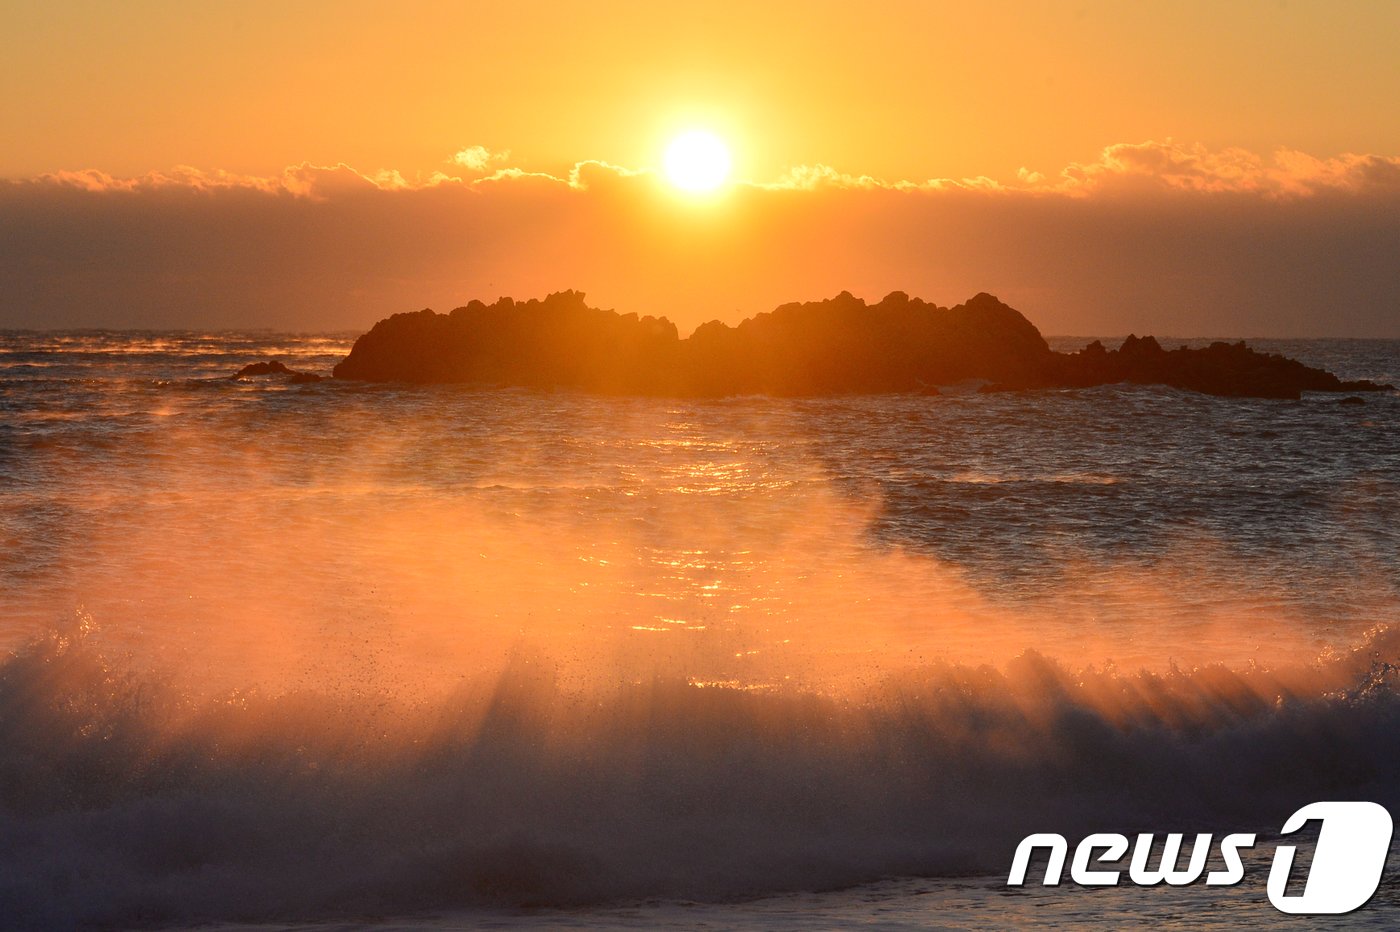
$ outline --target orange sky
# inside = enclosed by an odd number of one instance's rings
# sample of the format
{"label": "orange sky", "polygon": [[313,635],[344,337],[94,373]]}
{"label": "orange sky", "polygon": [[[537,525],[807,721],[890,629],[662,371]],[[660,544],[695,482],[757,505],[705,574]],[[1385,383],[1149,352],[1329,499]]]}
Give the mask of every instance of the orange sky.
{"label": "orange sky", "polygon": [[0,36],[0,125],[7,128],[0,177],[88,167],[128,176],[181,164],[265,175],[303,161],[416,173],[437,170],[448,153],[473,143],[511,152],[522,167],[557,172],[588,158],[639,168],[655,165],[664,139],[683,124],[698,120],[733,138],[742,177],[766,182],[790,166],[819,163],[890,180],[1014,174],[1020,166],[1051,173],[1112,143],[1166,138],[1268,152],[1283,145],[1325,157],[1347,151],[1399,153],[1400,5],[1393,2],[1033,2],[755,3],[717,0],[701,4],[526,2],[508,4],[323,2],[211,4],[136,0],[128,2],[5,3]]}
{"label": "orange sky", "polygon": [[[1017,304],[1047,332],[1326,333],[1400,335],[1400,288],[1393,273],[1399,164],[1400,3],[1302,3],[714,3],[686,8],[640,3],[399,4],[331,3],[204,5],[148,0],[126,4],[0,4],[0,179],[0,325],[363,326],[398,309],[574,287],[617,309],[669,313],[684,328],[846,288],[874,299],[896,287],[948,304],[985,289]],[[729,141],[738,185],[709,203],[681,202],[651,175],[669,138],[699,125]],[[479,146],[493,157],[484,167],[453,163],[453,154]],[[595,161],[617,167],[574,177],[575,165]]]}

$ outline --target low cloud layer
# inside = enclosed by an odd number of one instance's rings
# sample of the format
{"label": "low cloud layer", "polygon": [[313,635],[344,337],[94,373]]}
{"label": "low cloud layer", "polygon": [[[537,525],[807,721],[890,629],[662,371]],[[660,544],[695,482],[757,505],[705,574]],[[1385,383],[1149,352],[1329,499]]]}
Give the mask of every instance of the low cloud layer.
{"label": "low cloud layer", "polygon": [[0,326],[359,329],[390,313],[430,306],[444,311],[474,298],[529,297],[569,288],[587,291],[593,304],[672,317],[685,332],[706,319],[736,320],[789,300],[814,299],[846,290],[874,299],[898,289],[946,304],[989,290],[1021,309],[1047,333],[1095,334],[1400,336],[1400,156],[1346,155],[1324,159],[1285,149],[1268,158],[1240,150],[1213,151],[1168,141],[1110,146],[1094,161],[1050,174],[1023,169],[1015,179],[940,179],[896,183],[819,166],[799,167],[774,183],[738,185],[710,202],[677,194],[657,175],[595,162],[581,162],[563,177],[508,167],[508,154],[476,146],[460,149],[437,174],[409,179],[393,171],[368,173],[346,166],[297,165],[272,178],[182,168],[126,180],[95,171],[54,173],[0,184]]}

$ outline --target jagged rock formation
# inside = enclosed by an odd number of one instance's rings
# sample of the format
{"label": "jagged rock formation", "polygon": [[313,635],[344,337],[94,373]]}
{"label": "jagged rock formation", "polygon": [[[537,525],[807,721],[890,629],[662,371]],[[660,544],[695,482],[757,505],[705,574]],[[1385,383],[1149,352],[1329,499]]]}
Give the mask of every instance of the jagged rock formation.
{"label": "jagged rock formation", "polygon": [[349,356],[332,370],[336,378],[421,383],[474,383],[545,388],[561,387],[613,393],[657,394],[680,390],[674,379],[681,345],[675,325],[666,320],[587,307],[582,293],[568,291],[523,303],[504,298],[489,306],[476,300],[443,316],[429,310],[395,315],[380,322],[356,341]]}
{"label": "jagged rock formation", "polygon": [[1018,312],[985,293],[955,307],[944,309],[897,291],[873,306],[844,292],[829,301],[785,305],[731,327],[717,321],[701,325],[683,345],[683,384],[688,394],[709,395],[743,394],[810,395],[928,391],[938,386],[975,378],[1002,380],[1047,373],[1054,356],[1038,330]]}
{"label": "jagged rock formation", "polygon": [[393,315],[362,335],[333,373],[339,379],[575,389],[602,393],[710,397],[750,394],[805,396],[850,393],[936,392],[936,387],[971,379],[987,380],[987,390],[1081,387],[1118,382],[1168,385],[1223,395],[1294,398],[1303,390],[1356,392],[1382,388],[1368,383],[1343,383],[1330,374],[1277,355],[1260,354],[1240,344],[1217,343],[1206,349],[1164,351],[1152,337],[1131,338],[1111,353],[1097,342],[1076,354],[1053,353],[1037,329],[1018,312],[985,292],[954,308],[939,307],[896,291],[873,306],[845,292],[827,301],[785,305],[731,327],[714,320],[683,341],[669,320],[590,308],[581,292],[567,291],[520,303],[505,297],[490,306],[476,300],[443,316],[430,310]]}
{"label": "jagged rock formation", "polygon": [[428,310],[394,316],[375,325],[333,371],[336,378],[426,383],[457,382],[537,387],[559,387],[611,393],[710,396],[763,393],[781,395],[918,391],[970,378],[1013,380],[1050,365],[1052,354],[1037,330],[1020,314],[985,293],[956,308],[941,308],[897,292],[872,306],[846,292],[824,302],[785,305],[731,327],[714,320],[683,341],[669,320],[588,308],[581,293],[569,291],[518,304],[507,297],[490,306],[475,301],[444,316]]}

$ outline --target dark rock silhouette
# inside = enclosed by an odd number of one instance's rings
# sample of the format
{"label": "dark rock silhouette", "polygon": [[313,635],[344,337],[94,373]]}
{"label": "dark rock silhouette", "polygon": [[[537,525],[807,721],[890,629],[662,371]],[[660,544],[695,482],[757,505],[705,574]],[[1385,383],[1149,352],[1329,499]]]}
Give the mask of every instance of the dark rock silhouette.
{"label": "dark rock silhouette", "polygon": [[935,387],[975,378],[1002,380],[1047,374],[1053,355],[1039,332],[1021,314],[985,293],[953,308],[941,308],[897,291],[872,306],[844,291],[833,299],[807,304],[787,304],[731,327],[716,321],[701,325],[684,344],[681,363],[683,394],[714,395],[739,394],[807,395],[937,391]]}
{"label": "dark rock silhouette", "polygon": [[602,393],[707,397],[752,394],[789,396],[905,392],[937,394],[937,386],[976,379],[991,383],[984,391],[1087,386],[1119,382],[1170,385],[1219,395],[1297,398],[1300,391],[1367,391],[1383,387],[1367,383],[1343,383],[1328,373],[1276,355],[1260,354],[1240,344],[1217,343],[1205,349],[1164,351],[1153,337],[1131,337],[1114,352],[1096,342],[1075,354],[1052,353],[1039,331],[1021,314],[985,292],[953,308],[939,307],[896,291],[872,306],[846,292],[821,302],[787,304],[731,327],[716,320],[702,325],[684,341],[669,320],[590,308],[581,292],[567,291],[521,303],[505,297],[490,306],[476,300],[443,316],[430,310],[393,315],[360,337],[333,374],[340,379],[575,389]]}
{"label": "dark rock silhouette", "polygon": [[254,363],[245,366],[233,375],[229,376],[229,380],[236,380],[248,377],[254,377],[276,375],[288,376],[288,384],[301,384],[321,381],[322,376],[314,373],[310,373],[293,370],[276,360]]}
{"label": "dark rock silhouette", "polygon": [[567,291],[519,304],[506,297],[489,306],[475,300],[442,316],[430,310],[394,315],[358,339],[347,358],[334,368],[335,378],[423,383],[461,382],[545,388],[574,388],[600,392],[653,394],[679,391],[676,373],[682,351],[675,325],[664,319],[623,315],[586,306],[581,293]]}
{"label": "dark rock silhouette", "polygon": [[291,375],[293,371],[277,360],[254,363],[245,366],[236,373],[229,378],[236,379],[247,377],[271,375]]}

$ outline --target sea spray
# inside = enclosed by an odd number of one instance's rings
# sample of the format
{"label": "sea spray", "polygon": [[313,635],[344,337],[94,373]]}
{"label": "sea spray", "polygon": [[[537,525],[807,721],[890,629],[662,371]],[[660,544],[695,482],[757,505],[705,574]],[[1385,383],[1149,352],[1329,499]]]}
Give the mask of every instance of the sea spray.
{"label": "sea spray", "polygon": [[1276,670],[1211,667],[1160,674],[1076,670],[1030,653],[997,668],[944,665],[912,670],[840,698],[798,689],[741,690],[659,678],[581,692],[557,684],[547,657],[517,657],[495,681],[469,683],[433,702],[401,702],[387,695],[243,694],[199,698],[112,665],[94,647],[90,627],[78,622],[48,633],[0,665],[0,820],[7,843],[0,855],[0,911],[15,925],[342,917],[487,904],[563,905],[648,897],[721,898],[858,883],[884,876],[1003,871],[1018,841],[1033,829],[1080,836],[1105,824],[1143,830],[1265,829],[1300,800],[1353,797],[1400,804],[1393,763],[1400,751],[1400,699],[1395,690],[1400,635],[1380,628],[1355,647],[1312,664]]}
{"label": "sea spray", "polygon": [[[229,382],[248,358],[276,355],[298,370],[326,368],[327,342],[288,337],[123,337],[6,337],[0,385],[0,642],[15,653],[0,665],[0,913],[14,926],[389,917],[417,911],[814,891],[890,876],[1002,885],[1016,845],[1029,832],[1277,832],[1280,817],[1315,799],[1394,800],[1397,531],[1400,396],[1370,396],[1364,406],[1224,400],[1148,388],[1038,394],[674,402],[537,392]],[[1286,351],[1352,377],[1395,373],[1393,345],[1304,343]],[[96,623],[51,621],[83,603]]]}

